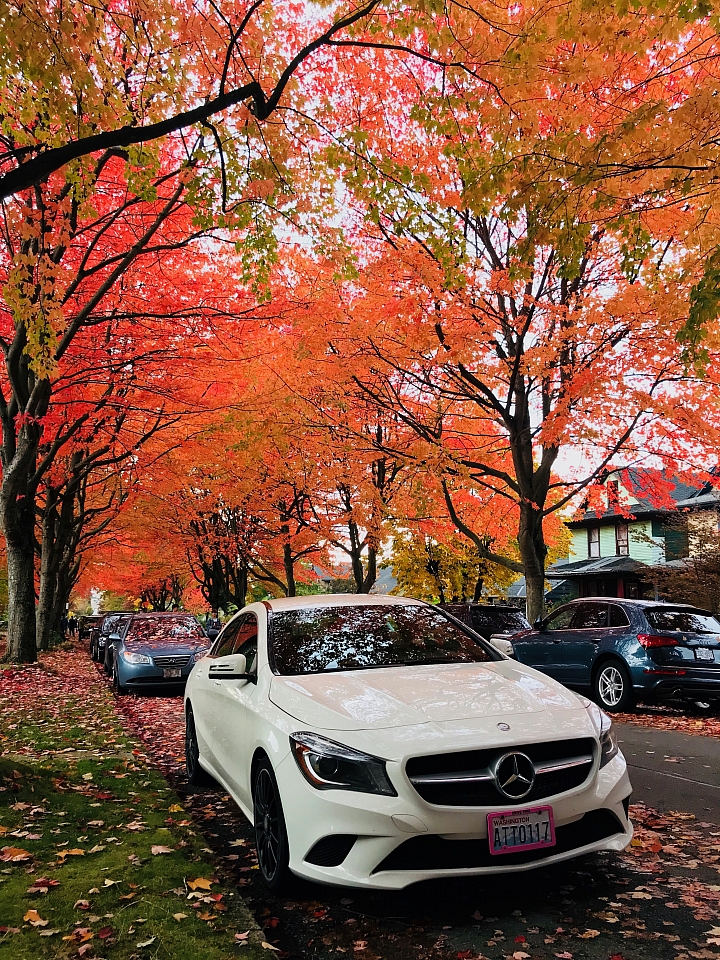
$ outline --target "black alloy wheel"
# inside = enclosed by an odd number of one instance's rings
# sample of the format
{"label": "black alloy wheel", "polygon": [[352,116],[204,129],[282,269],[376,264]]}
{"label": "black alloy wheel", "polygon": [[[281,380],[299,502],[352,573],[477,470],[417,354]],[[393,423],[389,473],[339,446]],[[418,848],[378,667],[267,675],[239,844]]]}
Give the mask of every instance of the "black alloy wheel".
{"label": "black alloy wheel", "polygon": [[256,768],[253,783],[254,824],[257,856],[261,875],[266,885],[274,892],[281,890],[288,878],[289,847],[283,812],[276,780],[271,766],[267,759],[262,759]]}
{"label": "black alloy wheel", "polygon": [[635,696],[631,678],[628,670],[621,661],[615,659],[604,662],[597,671],[594,680],[594,689],[595,699],[599,706],[609,712],[624,712],[630,710],[634,706]]}
{"label": "black alloy wheel", "polygon": [[210,786],[214,784],[214,780],[201,766],[199,762],[199,748],[192,708],[188,705],[186,716],[185,747],[185,755],[186,771],[188,782],[195,786]]}

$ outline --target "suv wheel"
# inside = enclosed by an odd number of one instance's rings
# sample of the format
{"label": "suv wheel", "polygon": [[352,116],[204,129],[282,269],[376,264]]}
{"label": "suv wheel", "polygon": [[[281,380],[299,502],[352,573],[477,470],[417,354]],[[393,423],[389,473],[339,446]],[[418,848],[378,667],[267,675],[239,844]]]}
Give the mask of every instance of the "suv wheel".
{"label": "suv wheel", "polygon": [[598,670],[595,676],[594,685],[595,700],[602,708],[609,712],[622,712],[631,709],[635,700],[633,687],[629,672],[622,662],[616,660],[611,660],[604,663]]}

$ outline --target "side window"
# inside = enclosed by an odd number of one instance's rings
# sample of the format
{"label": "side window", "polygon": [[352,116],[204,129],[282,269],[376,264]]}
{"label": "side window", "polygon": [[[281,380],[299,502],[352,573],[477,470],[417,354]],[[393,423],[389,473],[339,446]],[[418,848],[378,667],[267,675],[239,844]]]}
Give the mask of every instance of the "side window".
{"label": "side window", "polygon": [[241,621],[234,646],[233,653],[245,655],[247,664],[246,668],[248,673],[255,673],[257,669],[258,631],[258,621],[254,614],[247,614]]}
{"label": "side window", "polygon": [[621,627],[629,625],[629,620],[623,608],[615,604],[609,604],[609,627]]}
{"label": "side window", "polygon": [[568,628],[576,610],[576,607],[567,607],[554,614],[546,621],[545,630],[560,630]]}
{"label": "side window", "polygon": [[245,618],[231,622],[222,630],[217,639],[215,645],[210,654],[213,658],[228,656],[234,652],[235,640]]}
{"label": "side window", "polygon": [[576,608],[576,612],[572,622],[572,629],[594,629],[606,627],[608,618],[607,613],[607,605],[598,603],[582,603]]}

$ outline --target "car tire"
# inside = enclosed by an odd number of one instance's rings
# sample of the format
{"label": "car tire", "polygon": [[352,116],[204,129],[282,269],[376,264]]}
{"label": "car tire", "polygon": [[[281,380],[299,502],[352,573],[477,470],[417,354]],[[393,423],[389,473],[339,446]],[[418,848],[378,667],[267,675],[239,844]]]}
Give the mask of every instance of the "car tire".
{"label": "car tire", "polygon": [[121,696],[128,693],[128,689],[127,685],[121,683],[119,677],[116,664],[115,666],[114,664],[112,672],[112,684],[115,694]]}
{"label": "car tire", "polygon": [[289,847],[282,805],[276,779],[271,765],[265,757],[258,763],[253,776],[253,815],[256,851],[260,873],[266,886],[274,892],[280,892],[289,879]]}
{"label": "car tire", "polygon": [[89,647],[89,651],[91,658],[92,662],[97,662],[97,657],[95,651],[95,646],[93,642],[91,640]]}
{"label": "car tire", "polygon": [[199,749],[192,708],[188,707],[186,714],[185,749],[185,759],[187,780],[192,785],[200,787],[213,785],[215,781],[201,766],[199,762]]}
{"label": "car tire", "polygon": [[102,660],[102,666],[103,670],[107,676],[112,676],[113,672],[113,667],[112,662],[108,659],[107,654],[107,647]]}
{"label": "car tire", "polygon": [[635,693],[629,672],[623,663],[615,659],[604,662],[598,669],[594,678],[593,688],[595,701],[601,708],[609,712],[623,712],[633,708],[635,701]]}

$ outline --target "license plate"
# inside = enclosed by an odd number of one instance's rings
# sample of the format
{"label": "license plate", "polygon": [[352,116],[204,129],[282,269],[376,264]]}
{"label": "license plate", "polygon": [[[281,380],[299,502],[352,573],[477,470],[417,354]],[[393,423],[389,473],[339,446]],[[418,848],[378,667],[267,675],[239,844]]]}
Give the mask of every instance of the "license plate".
{"label": "license plate", "polygon": [[702,647],[695,647],[695,657],[697,660],[710,661],[714,661],[714,655],[713,650],[708,648]]}
{"label": "license plate", "polygon": [[163,670],[163,678],[177,678],[181,677],[181,669],[177,668],[167,668]]}
{"label": "license plate", "polygon": [[490,854],[497,855],[554,846],[556,842],[552,806],[543,806],[517,812],[491,813],[487,817]]}

